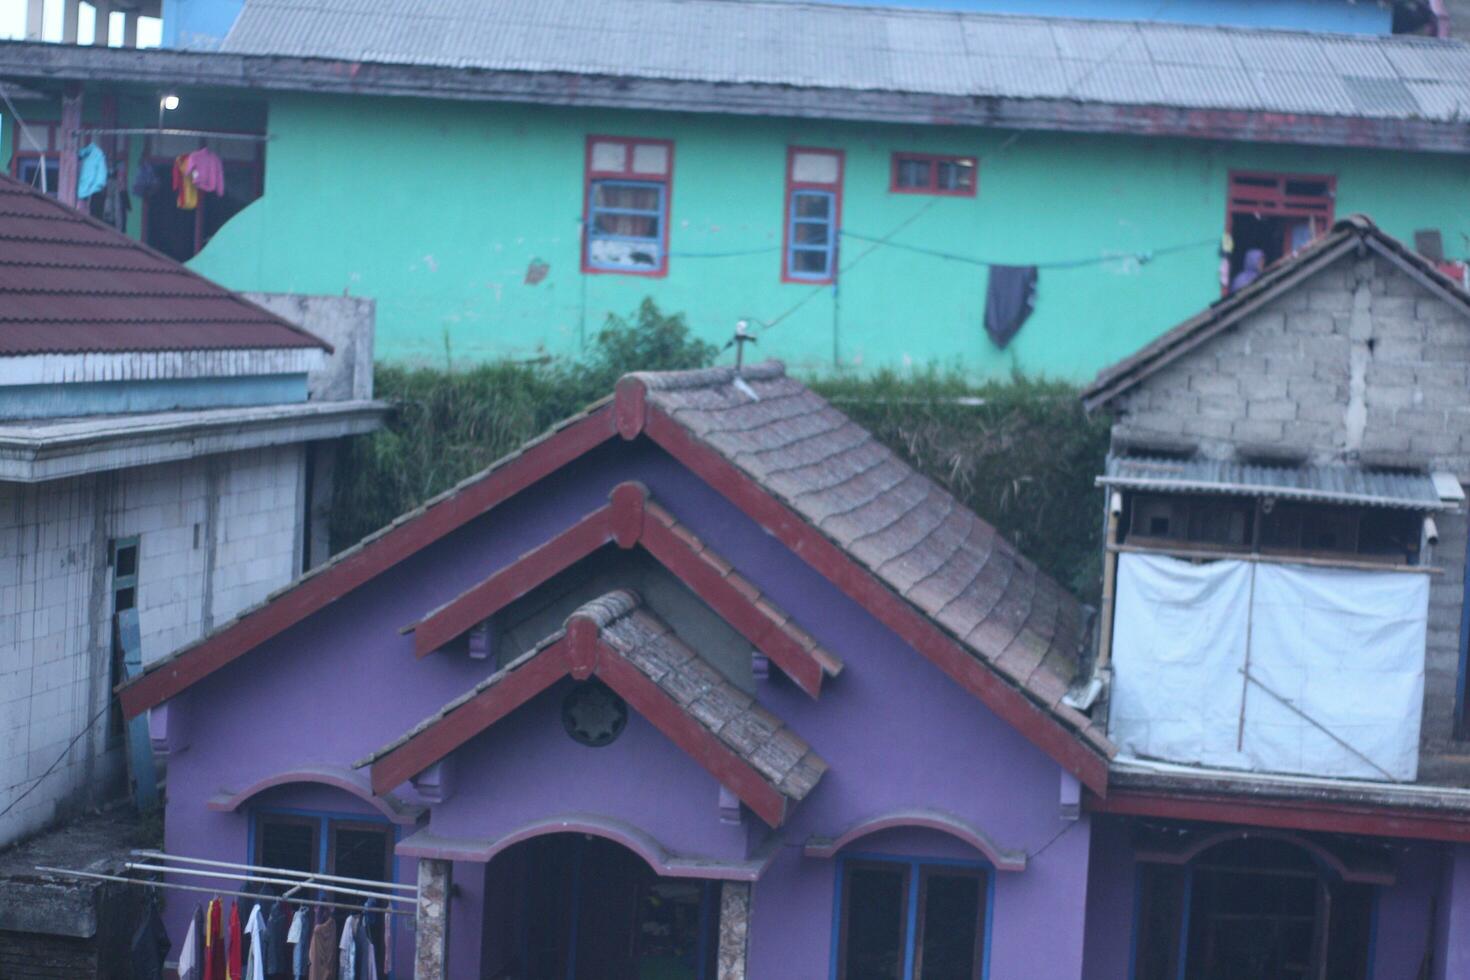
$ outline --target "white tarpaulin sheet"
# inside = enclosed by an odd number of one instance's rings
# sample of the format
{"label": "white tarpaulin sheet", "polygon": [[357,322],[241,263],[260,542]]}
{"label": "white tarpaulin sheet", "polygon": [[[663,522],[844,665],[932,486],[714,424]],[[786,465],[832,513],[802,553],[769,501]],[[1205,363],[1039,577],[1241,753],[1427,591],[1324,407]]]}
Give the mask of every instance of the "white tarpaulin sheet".
{"label": "white tarpaulin sheet", "polygon": [[1376,779],[1414,780],[1417,770],[1429,583],[1428,575],[1336,569],[1227,560],[1196,564],[1160,555],[1130,553],[1119,555],[1112,659],[1114,671],[1109,734],[1123,753],[1175,762],[1258,771]]}

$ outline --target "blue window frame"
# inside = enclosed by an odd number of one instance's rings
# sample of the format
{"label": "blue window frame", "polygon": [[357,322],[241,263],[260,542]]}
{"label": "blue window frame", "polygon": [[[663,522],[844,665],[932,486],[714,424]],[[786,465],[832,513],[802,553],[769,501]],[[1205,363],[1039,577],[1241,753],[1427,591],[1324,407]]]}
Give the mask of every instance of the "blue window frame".
{"label": "blue window frame", "polygon": [[[398,836],[398,828],[384,820],[365,815],[300,809],[256,807],[251,809],[247,845],[247,863],[310,873],[333,874],[370,880],[398,881],[398,870],[394,849]],[[386,949],[382,928],[398,928],[397,916],[382,916],[392,922],[373,924],[374,940],[380,958]],[[395,931],[395,948],[408,939]],[[385,976],[392,977],[392,964],[384,963]]]}
{"label": "blue window frame", "polygon": [[814,190],[794,190],[791,195],[790,212],[789,216],[787,274],[791,279],[832,280],[836,251],[835,217],[837,201],[835,192]]}
{"label": "blue window frame", "polygon": [[589,190],[588,265],[592,268],[613,271],[657,272],[663,268],[663,234],[667,219],[667,197],[663,182],[602,179],[593,179]]}
{"label": "blue window frame", "polygon": [[837,868],[831,977],[835,980],[984,980],[988,975],[989,939],[994,877],[988,864],[979,862],[857,854],[842,858]]}
{"label": "blue window frame", "polygon": [[662,277],[667,273],[670,207],[673,172],[673,143],[666,140],[594,135],[587,138],[582,272]]}

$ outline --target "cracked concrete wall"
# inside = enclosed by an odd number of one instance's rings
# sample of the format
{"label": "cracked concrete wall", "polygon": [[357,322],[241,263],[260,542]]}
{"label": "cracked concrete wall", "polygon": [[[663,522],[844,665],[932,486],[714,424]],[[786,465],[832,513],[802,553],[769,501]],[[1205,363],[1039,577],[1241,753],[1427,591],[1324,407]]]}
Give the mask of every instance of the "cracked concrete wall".
{"label": "cracked concrete wall", "polygon": [[[1316,463],[1353,462],[1384,466],[1422,466],[1455,474],[1463,485],[1470,481],[1470,318],[1382,258],[1347,256],[1318,273],[1220,335],[1141,382],[1115,403],[1114,447],[1192,445],[1208,457],[1297,454]],[[1465,514],[1436,516],[1440,535],[1433,562],[1444,571],[1432,578],[1426,656],[1426,686],[1421,748],[1420,781],[1470,785],[1470,742],[1454,737],[1467,531]]]}

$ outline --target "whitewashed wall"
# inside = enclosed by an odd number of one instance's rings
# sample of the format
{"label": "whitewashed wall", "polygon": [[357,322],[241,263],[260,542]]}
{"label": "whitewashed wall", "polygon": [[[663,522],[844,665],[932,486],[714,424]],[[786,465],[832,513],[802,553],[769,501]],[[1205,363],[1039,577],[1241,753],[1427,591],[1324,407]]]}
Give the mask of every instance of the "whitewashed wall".
{"label": "whitewashed wall", "polygon": [[[193,640],[290,581],[301,567],[305,446],[297,444],[31,485],[0,483],[0,811],[31,786],[107,701],[112,574],[107,565],[108,541],[136,535],[140,538],[138,603],[144,658],[152,661]],[[63,811],[101,796],[122,777],[122,753],[109,749],[105,715],[67,754],[64,763],[0,820],[0,846],[45,826]]]}

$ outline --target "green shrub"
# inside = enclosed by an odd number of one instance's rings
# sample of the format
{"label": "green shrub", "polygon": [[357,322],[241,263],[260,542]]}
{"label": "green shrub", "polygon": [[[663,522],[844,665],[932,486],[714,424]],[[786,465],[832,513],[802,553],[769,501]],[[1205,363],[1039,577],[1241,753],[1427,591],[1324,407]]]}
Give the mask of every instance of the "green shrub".
{"label": "green shrub", "polygon": [[[1092,481],[1100,473],[1107,442],[1107,422],[1083,416],[1073,386],[1018,378],[974,386],[956,374],[934,370],[915,374],[880,373],[871,377],[813,381],[815,389],[1010,537],[1025,554],[1084,599],[1095,600],[1100,570],[1101,499]],[[630,317],[610,317],[586,358],[573,362],[483,364],[465,370],[376,366],[376,394],[398,407],[384,430],[349,443],[336,473],[332,536],[338,551],[502,456],[560,420],[610,393],[618,377],[630,371],[687,369],[712,364],[719,349],[691,336],[682,315],[665,315],[648,299]]]}

